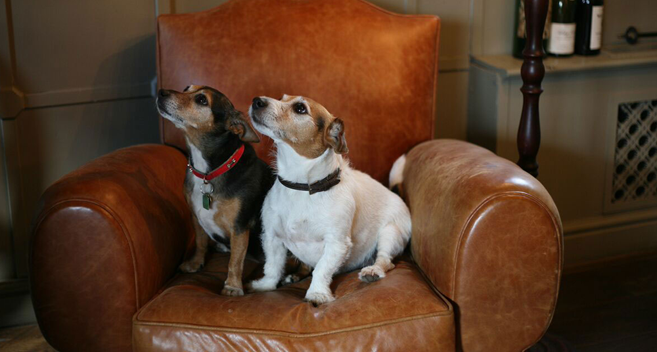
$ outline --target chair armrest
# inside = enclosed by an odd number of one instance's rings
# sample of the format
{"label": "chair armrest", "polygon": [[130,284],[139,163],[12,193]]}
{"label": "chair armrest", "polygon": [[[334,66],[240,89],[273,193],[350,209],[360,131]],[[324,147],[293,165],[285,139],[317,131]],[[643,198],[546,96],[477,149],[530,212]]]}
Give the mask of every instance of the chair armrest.
{"label": "chair armrest", "polygon": [[562,229],[559,214],[550,196],[540,183],[513,163],[477,146],[462,141],[446,140],[434,140],[418,145],[408,153],[404,170],[403,192],[411,211],[413,228],[411,248],[414,259],[432,283],[456,304],[458,337],[463,351],[521,351],[536,343],[544,333],[551,321],[557,298],[562,265]]}
{"label": "chair armrest", "polygon": [[175,271],[184,254],[192,236],[191,216],[182,192],[186,161],[184,155],[174,148],[158,145],[143,145],[122,149],[94,160],[62,178],[46,190],[40,201],[32,232],[30,255],[30,282],[35,313],[43,335],[52,346],[61,351],[81,350],[88,351],[131,351],[131,320],[136,311],[156,294]]}

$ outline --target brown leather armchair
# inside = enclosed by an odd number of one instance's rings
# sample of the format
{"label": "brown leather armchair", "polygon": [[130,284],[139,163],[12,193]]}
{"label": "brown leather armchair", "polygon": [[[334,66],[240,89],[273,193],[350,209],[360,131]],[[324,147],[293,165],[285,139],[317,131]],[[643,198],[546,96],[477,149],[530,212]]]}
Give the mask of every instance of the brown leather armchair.
{"label": "brown leather armchair", "polygon": [[[210,85],[222,91],[243,111],[255,95],[301,94],[314,98],[345,121],[351,162],[383,183],[394,159],[408,151],[403,189],[412,214],[413,232],[409,256],[396,260],[396,268],[383,280],[368,284],[358,281],[357,271],[337,276],[332,286],[337,301],[317,307],[303,301],[309,279],[271,292],[235,297],[219,295],[226,275],[227,256],[214,253],[199,274],[177,274],[177,266],[193,246],[191,217],[181,191],[186,163],[182,135],[166,121],[160,122],[163,144],[129,147],[97,159],[59,180],[44,193],[34,225],[30,263],[32,296],[38,321],[47,342],[60,351],[332,350],[519,351],[537,343],[549,325],[556,302],[562,263],[562,230],[557,208],[541,184],[514,164],[476,146],[455,140],[433,140],[440,20],[433,16],[404,16],[387,12],[361,0],[233,0],[212,10],[193,14],[161,16],[158,20],[157,54],[159,86],[180,89],[191,83]],[[258,264],[246,262],[245,281],[258,275]],[[256,149],[266,158],[272,141],[264,140]]]}

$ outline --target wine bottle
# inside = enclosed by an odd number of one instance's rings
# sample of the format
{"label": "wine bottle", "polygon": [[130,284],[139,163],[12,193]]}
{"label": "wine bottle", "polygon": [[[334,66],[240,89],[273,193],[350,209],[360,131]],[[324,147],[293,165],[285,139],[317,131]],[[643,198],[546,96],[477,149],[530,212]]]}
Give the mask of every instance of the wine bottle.
{"label": "wine bottle", "polygon": [[576,12],[576,19],[577,25],[575,51],[577,55],[599,55],[602,41],[603,0],[578,0]]}
{"label": "wine bottle", "polygon": [[573,55],[575,50],[576,19],[575,17],[577,4],[575,0],[553,0],[552,15],[550,34],[547,50],[550,55],[564,57]]}
{"label": "wine bottle", "polygon": [[[525,17],[524,0],[517,0],[516,3],[515,24],[514,31],[513,52],[513,56],[517,58],[523,58],[522,53],[526,44],[526,24]],[[551,16],[551,10],[552,0],[550,0],[548,8],[548,14],[547,16],[543,34],[543,48],[546,47],[549,36]]]}

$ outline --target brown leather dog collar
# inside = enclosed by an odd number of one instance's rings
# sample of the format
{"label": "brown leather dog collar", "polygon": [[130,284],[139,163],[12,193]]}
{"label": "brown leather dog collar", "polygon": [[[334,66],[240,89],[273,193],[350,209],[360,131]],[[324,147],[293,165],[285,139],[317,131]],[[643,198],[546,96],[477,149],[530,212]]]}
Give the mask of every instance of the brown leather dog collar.
{"label": "brown leather dog collar", "polygon": [[296,183],[285,180],[279,176],[277,176],[280,183],[284,186],[291,189],[302,191],[308,191],[310,195],[315,193],[327,191],[340,182],[340,168],[337,168],[334,172],[330,174],[325,178],[311,184],[303,183]]}

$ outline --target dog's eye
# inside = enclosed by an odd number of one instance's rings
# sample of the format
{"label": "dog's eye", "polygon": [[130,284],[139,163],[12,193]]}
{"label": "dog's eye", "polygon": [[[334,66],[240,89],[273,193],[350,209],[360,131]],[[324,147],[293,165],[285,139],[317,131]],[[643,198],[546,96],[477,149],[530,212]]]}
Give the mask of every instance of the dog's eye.
{"label": "dog's eye", "polygon": [[206,106],[208,105],[208,103],[207,99],[204,94],[200,94],[195,97],[196,104],[197,103],[201,105]]}
{"label": "dog's eye", "polygon": [[307,112],[306,106],[304,104],[300,103],[296,103],[293,108],[294,108],[294,111],[299,114],[306,114]]}

